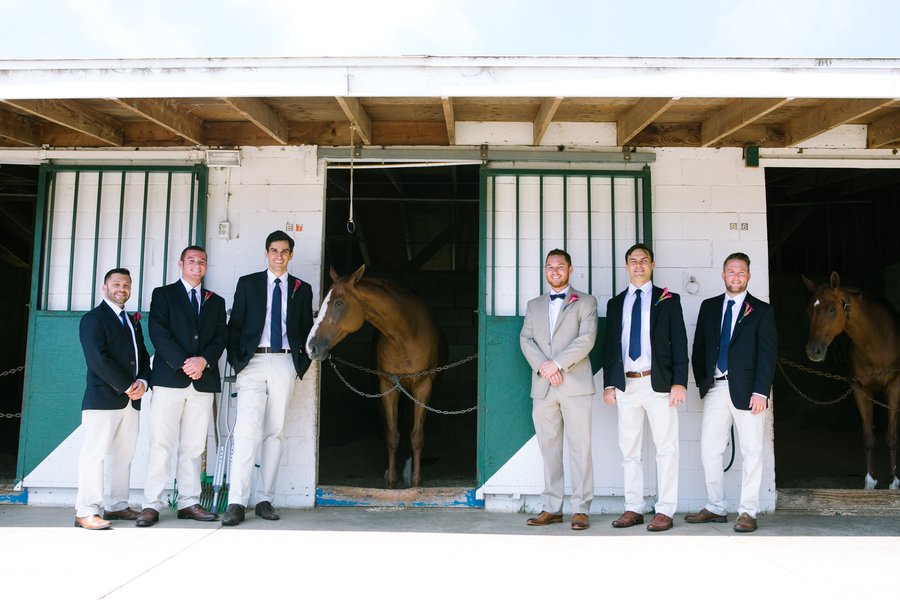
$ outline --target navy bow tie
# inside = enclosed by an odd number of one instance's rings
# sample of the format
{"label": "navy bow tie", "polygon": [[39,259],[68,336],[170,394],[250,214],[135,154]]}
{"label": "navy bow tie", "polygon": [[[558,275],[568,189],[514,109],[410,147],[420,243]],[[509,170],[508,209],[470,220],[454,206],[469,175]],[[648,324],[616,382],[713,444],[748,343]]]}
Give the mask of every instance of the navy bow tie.
{"label": "navy bow tie", "polygon": [[558,299],[565,299],[566,295],[566,293],[560,293],[556,294],[550,293],[550,300],[552,301]]}

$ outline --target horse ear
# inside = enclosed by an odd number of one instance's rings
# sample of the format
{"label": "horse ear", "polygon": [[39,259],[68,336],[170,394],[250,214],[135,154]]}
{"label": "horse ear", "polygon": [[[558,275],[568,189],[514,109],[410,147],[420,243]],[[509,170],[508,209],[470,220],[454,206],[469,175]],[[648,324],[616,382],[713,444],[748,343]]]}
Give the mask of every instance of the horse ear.
{"label": "horse ear", "polygon": [[330,276],[332,280],[332,282],[336,282],[340,277],[332,265],[330,268]]}
{"label": "horse ear", "polygon": [[840,280],[839,276],[837,272],[833,271],[831,274],[830,279],[830,284],[833,289],[839,288],[840,284]]}
{"label": "horse ear", "polygon": [[802,279],[808,290],[813,293],[817,290],[817,285],[812,281],[804,275],[801,274]]}
{"label": "horse ear", "polygon": [[362,276],[365,270],[365,264],[363,264],[350,276],[350,280],[353,284],[357,283]]}

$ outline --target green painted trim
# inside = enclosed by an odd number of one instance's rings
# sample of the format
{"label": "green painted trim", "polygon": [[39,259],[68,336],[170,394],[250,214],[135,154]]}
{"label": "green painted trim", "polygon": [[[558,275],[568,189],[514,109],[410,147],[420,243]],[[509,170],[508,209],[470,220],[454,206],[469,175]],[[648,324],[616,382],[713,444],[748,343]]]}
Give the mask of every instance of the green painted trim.
{"label": "green painted trim", "polygon": [[[167,270],[168,256],[169,238],[171,211],[172,176],[171,171],[167,176],[166,208],[165,219],[163,253],[162,275],[161,280],[164,285],[167,281]],[[193,203],[193,198],[191,198],[189,202]]]}
{"label": "green painted trim", "polygon": [[588,288],[591,294],[593,292],[592,273],[593,258],[592,237],[592,205],[591,182],[591,177],[587,177],[587,230],[588,252]]}
{"label": "green painted trim", "polygon": [[652,231],[652,218],[653,214],[652,207],[652,191],[651,174],[649,166],[645,166],[642,170],[643,211],[644,227],[644,239],[648,246],[652,247],[652,242],[653,238]]}
{"label": "green painted trim", "polygon": [[476,453],[476,481],[479,488],[486,480],[485,473],[485,449],[487,445],[484,417],[484,405],[486,393],[486,380],[483,356],[485,355],[486,347],[485,339],[487,303],[487,271],[486,267],[487,251],[487,176],[483,167],[479,175],[479,241],[478,248],[479,258],[478,287],[479,291],[478,300],[478,338],[477,342],[479,355],[478,364],[477,399],[478,405],[476,438],[477,442]]}
{"label": "green painted trim", "polygon": [[515,270],[515,315],[519,317],[519,270],[520,258],[519,254],[520,240],[520,178],[516,176],[515,183],[516,224],[515,239],[515,253],[516,257],[515,262],[516,267]]}
{"label": "green painted trim", "polygon": [[95,213],[95,225],[93,245],[92,278],[91,291],[90,289],[91,299],[91,305],[93,305],[95,298],[97,278],[97,269],[99,246],[99,236],[102,198],[102,184],[103,174],[98,172],[98,180],[97,201]]}
{"label": "green painted trim", "polygon": [[121,259],[122,237],[124,214],[124,206],[126,183],[126,173],[122,172],[121,176],[120,191],[119,214],[117,237],[117,244],[116,267],[121,266]]}
{"label": "green painted trim", "polygon": [[612,283],[612,289],[614,295],[617,288],[616,281],[616,218],[615,195],[615,176],[610,178],[611,206],[610,204],[611,223],[611,261]]}
{"label": "green painted trim", "polygon": [[143,199],[141,234],[141,244],[139,270],[138,287],[138,310],[142,309],[143,292],[142,294],[143,287],[145,264],[146,233],[147,223],[148,199],[149,178],[150,172],[146,171],[144,174]]}
{"label": "green painted trim", "polygon": [[79,187],[81,171],[76,171],[75,176],[72,219],[71,236],[69,262],[69,274],[67,290],[67,310],[71,310],[72,298],[72,287],[74,272],[74,267],[73,263],[75,254],[76,226],[78,210]]}
{"label": "green painted trim", "polygon": [[[208,167],[204,164],[197,164],[194,168],[194,175],[197,179],[197,188],[196,199],[197,207],[194,240],[205,248],[207,216],[208,184]],[[192,200],[193,198],[193,187],[192,189]]]}

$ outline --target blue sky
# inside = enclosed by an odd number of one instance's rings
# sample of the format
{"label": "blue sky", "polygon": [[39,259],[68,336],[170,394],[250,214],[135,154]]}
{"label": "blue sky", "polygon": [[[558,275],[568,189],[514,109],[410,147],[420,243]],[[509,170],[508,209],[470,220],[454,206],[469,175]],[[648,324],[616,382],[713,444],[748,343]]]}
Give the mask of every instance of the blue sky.
{"label": "blue sky", "polygon": [[0,14],[5,22],[0,44],[0,58],[101,58],[273,56],[518,55],[838,57],[900,57],[897,25],[900,21],[900,3],[895,0],[686,0],[640,0],[633,2],[594,0],[207,0],[0,0]]}

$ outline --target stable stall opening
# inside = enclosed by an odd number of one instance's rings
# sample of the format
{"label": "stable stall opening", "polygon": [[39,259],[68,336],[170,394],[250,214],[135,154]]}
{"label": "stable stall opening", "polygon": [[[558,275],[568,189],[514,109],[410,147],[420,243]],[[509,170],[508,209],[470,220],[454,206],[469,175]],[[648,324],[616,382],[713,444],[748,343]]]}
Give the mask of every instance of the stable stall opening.
{"label": "stable stall opening", "polygon": [[[479,165],[428,166],[403,164],[377,166],[356,164],[352,172],[353,221],[349,228],[351,172],[346,166],[328,166],[322,294],[326,295],[331,285],[330,268],[345,276],[365,264],[364,278],[376,277],[397,282],[422,296],[447,342],[448,362],[458,361],[477,353],[478,291]],[[384,488],[387,463],[380,400],[361,396],[340,380],[327,360],[321,369],[318,482],[320,486],[348,486],[360,488]],[[477,412],[454,415],[427,413],[422,468],[422,487],[474,487],[476,478],[476,452]],[[430,403],[432,409],[453,412],[477,406],[477,359],[441,373],[436,382]],[[338,344],[331,354],[358,365],[375,369],[372,347],[374,328],[368,323]],[[347,383],[367,395],[379,393],[376,376],[335,363]],[[400,395],[401,447],[397,463],[402,465],[408,453],[412,400]]]}
{"label": "stable stall opening", "polygon": [[35,211],[38,185],[38,166],[0,164],[0,280],[3,284],[0,288],[0,370],[5,374],[0,377],[0,496],[8,494],[3,490],[15,481],[23,401],[24,371],[17,369],[25,364],[29,298],[31,293]]}
{"label": "stable stall opening", "polygon": [[[806,307],[810,294],[801,279],[802,274],[820,284],[834,271],[839,273],[841,285],[853,286],[883,299],[900,309],[900,236],[896,235],[900,217],[900,170],[884,169],[804,168],[765,168],[770,263],[770,296],[775,311],[779,336],[779,357],[819,371],[848,376],[848,338],[843,333],[831,344],[824,363],[812,363],[804,352],[810,330]],[[866,471],[860,419],[852,394],[830,406],[816,403],[835,400],[848,390],[848,385],[783,364],[784,372],[777,370],[774,386],[775,471],[778,488],[862,489]],[[875,476],[881,489],[889,483],[889,460],[885,440],[887,408],[875,406]]]}

